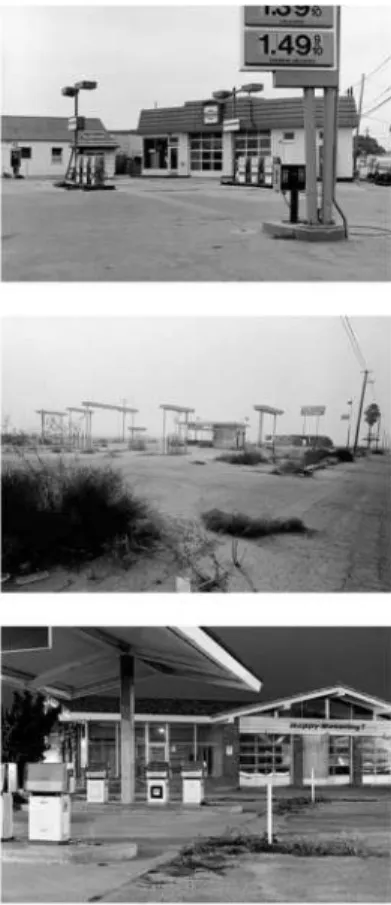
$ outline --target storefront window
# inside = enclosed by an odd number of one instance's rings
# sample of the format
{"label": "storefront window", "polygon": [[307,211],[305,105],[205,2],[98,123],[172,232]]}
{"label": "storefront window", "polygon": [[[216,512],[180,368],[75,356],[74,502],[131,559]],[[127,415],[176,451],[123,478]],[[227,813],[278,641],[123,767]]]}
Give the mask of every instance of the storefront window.
{"label": "storefront window", "polygon": [[165,743],[166,739],[166,724],[154,724],[150,723],[149,726],[149,740],[150,744],[153,743]]}
{"label": "storefront window", "polygon": [[363,776],[389,776],[391,773],[391,739],[384,739],[372,737],[362,739],[361,744],[362,768]]}
{"label": "storefront window", "polygon": [[351,739],[347,736],[331,736],[329,739],[329,775],[332,776],[350,776],[350,764],[351,758],[350,754],[351,746]]}
{"label": "storefront window", "polygon": [[237,163],[239,157],[246,156],[253,157],[265,157],[271,155],[271,132],[262,132],[258,133],[254,132],[242,132],[235,135],[235,159]]}
{"label": "storefront window", "polygon": [[240,769],[245,772],[267,774],[272,773],[289,774],[291,765],[291,741],[290,736],[274,735],[246,735],[240,736]]}
{"label": "storefront window", "polygon": [[116,775],[117,768],[116,757],[116,726],[114,722],[90,722],[89,727],[88,756],[88,767],[95,770],[104,769],[108,770],[109,775]]}
{"label": "storefront window", "polygon": [[167,169],[168,163],[168,138],[148,138],[144,139],[143,148],[143,169]]}
{"label": "storefront window", "polygon": [[221,133],[195,133],[190,136],[190,169],[196,171],[222,171],[222,137]]}

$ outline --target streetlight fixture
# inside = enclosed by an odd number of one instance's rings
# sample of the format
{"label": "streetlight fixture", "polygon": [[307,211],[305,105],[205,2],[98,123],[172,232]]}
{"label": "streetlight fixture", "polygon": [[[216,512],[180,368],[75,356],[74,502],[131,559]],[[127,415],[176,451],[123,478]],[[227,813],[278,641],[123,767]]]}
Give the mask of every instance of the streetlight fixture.
{"label": "streetlight fixture", "polygon": [[70,97],[74,98],[74,116],[71,122],[74,133],[73,154],[71,154],[65,178],[66,180],[71,166],[72,158],[74,155],[74,161],[75,183],[77,178],[76,174],[78,143],[78,131],[85,129],[85,119],[79,116],[79,92],[82,90],[95,90],[97,87],[97,81],[83,80],[78,82],[77,82],[72,86],[67,86],[61,89],[61,94],[66,97]]}
{"label": "streetlight fixture", "polygon": [[[249,83],[240,87],[234,87],[230,90],[220,90],[213,93],[213,98],[219,103],[223,105],[230,99],[232,99],[232,118],[236,120],[237,109],[236,100],[239,94],[244,94],[249,96],[263,92],[264,87],[264,83]],[[235,183],[236,170],[235,155],[233,153],[232,162],[233,170],[231,180]],[[252,108],[251,110],[251,120],[252,118]]]}
{"label": "streetlight fixture", "polygon": [[241,94],[246,94],[250,95],[260,93],[264,90],[264,83],[250,83],[238,88],[234,87],[230,90],[220,90],[213,93],[213,98],[220,103],[225,103],[228,99],[232,98],[232,114],[233,118],[236,118],[236,98]]}

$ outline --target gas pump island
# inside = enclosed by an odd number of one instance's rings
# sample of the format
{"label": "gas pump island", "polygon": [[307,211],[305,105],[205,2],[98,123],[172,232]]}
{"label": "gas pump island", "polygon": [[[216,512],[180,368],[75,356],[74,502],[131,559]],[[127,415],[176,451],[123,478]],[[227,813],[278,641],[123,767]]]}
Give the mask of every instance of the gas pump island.
{"label": "gas pump island", "polygon": [[[263,230],[274,238],[290,238],[311,241],[335,241],[348,238],[347,221],[335,198],[337,155],[341,12],[340,7],[326,6],[245,6],[243,10],[242,45],[242,59],[241,72],[268,71],[273,73],[275,88],[303,88],[305,140],[305,160],[299,165],[281,165],[279,169],[279,190],[290,195],[290,221],[263,223]],[[324,129],[321,203],[318,205],[315,89],[324,89]],[[299,219],[299,193],[306,191],[306,219]],[[338,212],[344,224],[337,224],[333,218],[334,207]]]}

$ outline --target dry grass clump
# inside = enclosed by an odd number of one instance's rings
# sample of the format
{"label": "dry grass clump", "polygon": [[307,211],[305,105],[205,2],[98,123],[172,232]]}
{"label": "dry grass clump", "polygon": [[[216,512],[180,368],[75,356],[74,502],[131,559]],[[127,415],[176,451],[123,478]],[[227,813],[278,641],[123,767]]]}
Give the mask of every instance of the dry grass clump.
{"label": "dry grass clump", "polygon": [[242,513],[228,513],[216,508],[208,511],[202,514],[202,521],[207,529],[216,533],[231,535],[237,537],[256,539],[272,535],[288,533],[306,533],[307,529],[302,520],[298,518],[275,519],[271,518],[254,518]]}

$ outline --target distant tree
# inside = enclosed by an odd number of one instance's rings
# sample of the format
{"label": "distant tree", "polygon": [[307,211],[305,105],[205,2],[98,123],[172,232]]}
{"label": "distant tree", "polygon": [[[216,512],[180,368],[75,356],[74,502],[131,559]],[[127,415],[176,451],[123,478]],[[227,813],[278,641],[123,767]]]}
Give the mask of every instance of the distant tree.
{"label": "distant tree", "polygon": [[29,763],[42,762],[45,752],[49,749],[48,738],[57,721],[60,710],[61,709],[48,703],[41,694],[34,695],[26,691],[21,693],[15,691],[12,704],[9,709],[2,707],[1,722],[1,748],[2,762],[17,763],[19,787],[23,786],[25,766]]}
{"label": "distant tree", "polygon": [[370,135],[368,130],[365,135],[359,135],[354,138],[354,153],[358,156],[380,156],[386,154],[386,149],[379,144],[375,138]]}
{"label": "distant tree", "polygon": [[372,445],[371,444],[372,436],[372,429],[375,424],[380,420],[381,414],[379,407],[376,403],[372,403],[372,404],[368,406],[365,412],[365,420],[368,425],[368,446]]}

